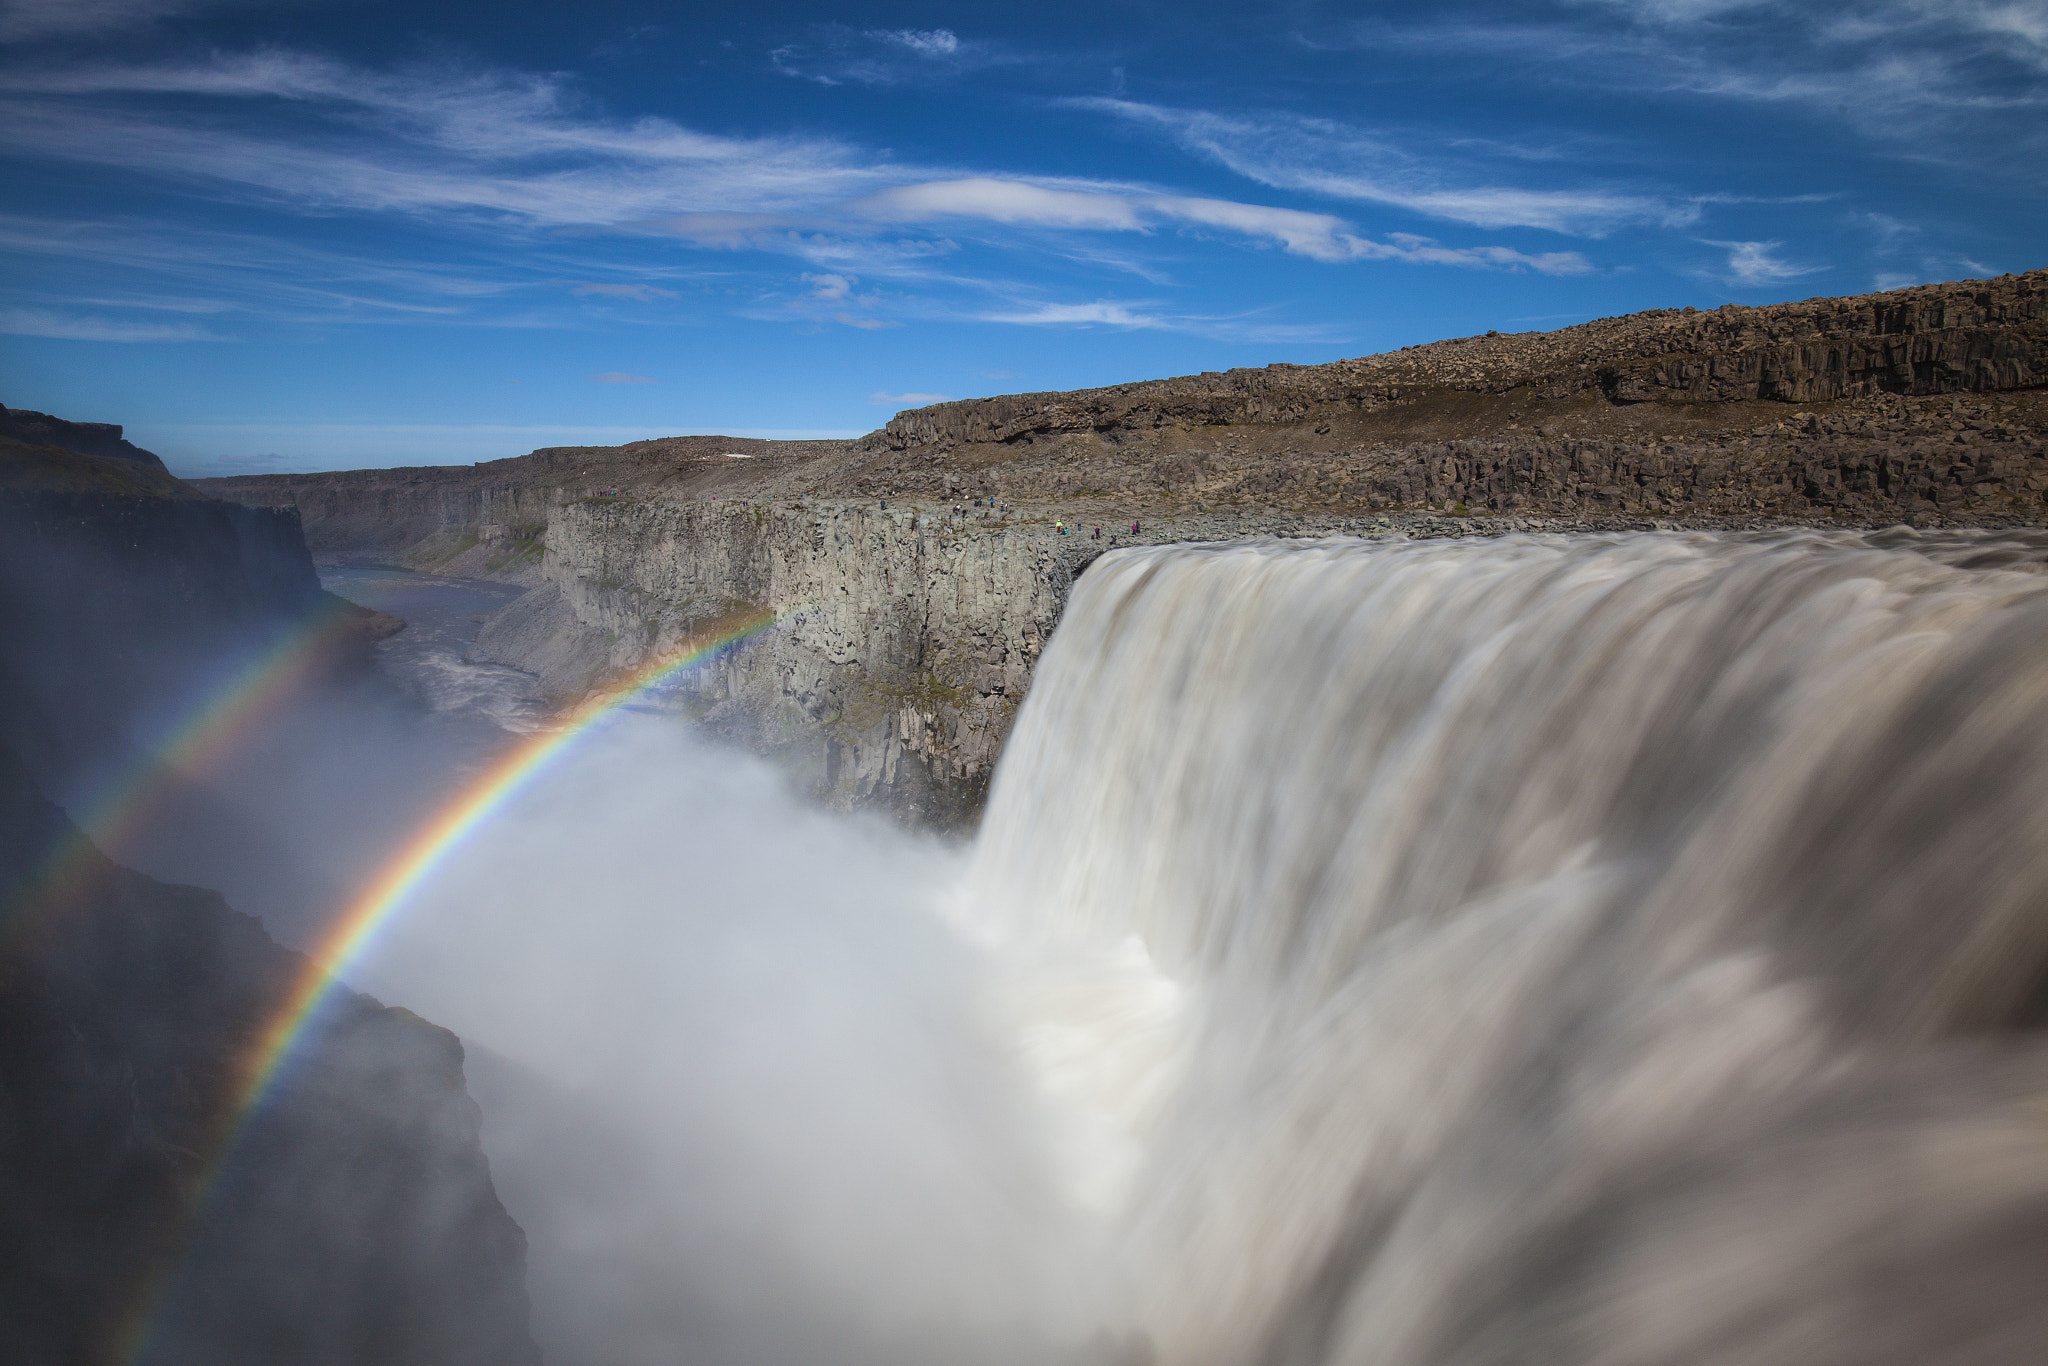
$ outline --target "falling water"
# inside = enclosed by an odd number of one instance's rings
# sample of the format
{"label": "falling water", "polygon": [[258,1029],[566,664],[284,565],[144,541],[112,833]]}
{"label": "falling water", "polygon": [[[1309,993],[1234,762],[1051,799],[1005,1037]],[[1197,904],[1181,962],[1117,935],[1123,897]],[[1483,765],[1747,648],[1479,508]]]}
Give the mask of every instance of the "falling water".
{"label": "falling water", "polygon": [[1262,543],[1112,551],[1081,578],[1007,749],[956,914],[1002,964],[991,1007],[1065,1124],[1060,1151],[1070,1195],[1112,1231],[1125,1338],[1158,1363],[1981,1362],[2033,1359],[2048,1330],[2048,1050],[2032,1032],[2048,1009],[2048,536],[1872,534],[1658,535],[1405,543]]}
{"label": "falling water", "polygon": [[1978,1365],[2037,1359],[2048,1316],[2048,872],[2048,536],[1897,532],[1247,544],[1112,551],[1081,577],[1006,751],[979,840],[965,853],[807,807],[765,764],[706,745],[654,710],[597,733],[457,854],[355,969],[357,983],[462,1033],[498,1188],[530,1236],[536,1334],[557,1366],[1009,1363],[1013,1366]]}

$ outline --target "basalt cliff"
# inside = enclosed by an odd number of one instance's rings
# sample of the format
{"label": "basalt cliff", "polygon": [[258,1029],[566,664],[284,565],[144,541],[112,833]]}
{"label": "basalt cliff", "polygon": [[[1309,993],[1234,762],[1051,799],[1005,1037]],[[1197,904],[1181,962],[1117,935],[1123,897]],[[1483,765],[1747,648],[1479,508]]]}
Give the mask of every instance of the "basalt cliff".
{"label": "basalt cliff", "polygon": [[708,723],[791,762],[828,801],[876,802],[942,825],[970,818],[1073,575],[1113,544],[1274,534],[1439,535],[1665,526],[2041,524],[2048,513],[2048,270],[2012,276],[1770,306],[1652,311],[1540,334],[1485,334],[1320,365],[1277,365],[1076,391],[947,402],[903,413],[858,442],[776,442],[683,436],[608,448],[556,448],[475,466],[202,480],[207,491],[256,507],[294,507],[316,555],[362,557],[528,584],[531,592],[484,627],[479,655],[532,671],[567,697],[753,614],[777,625],[690,678],[690,702]]}

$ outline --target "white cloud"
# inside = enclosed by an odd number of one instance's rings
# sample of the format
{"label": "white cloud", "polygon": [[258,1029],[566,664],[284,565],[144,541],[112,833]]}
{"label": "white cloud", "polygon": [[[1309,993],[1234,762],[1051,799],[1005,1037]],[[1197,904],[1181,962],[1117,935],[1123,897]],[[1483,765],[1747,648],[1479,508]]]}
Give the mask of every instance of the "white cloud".
{"label": "white cloud", "polygon": [[1021,180],[975,177],[895,187],[847,205],[849,212],[881,222],[927,222],[956,216],[1003,223],[1086,229],[1131,230],[1142,225],[1137,211],[1127,199],[1115,194],[1051,188]]}
{"label": "white cloud", "polygon": [[1694,23],[1744,11],[1753,11],[1769,7],[1771,0],[1567,0],[1583,7],[1620,11],[1645,22],[1672,24]]}
{"label": "white cloud", "polygon": [[1777,283],[1824,270],[1825,266],[1794,266],[1774,254],[1783,244],[1777,241],[1710,241],[1706,244],[1724,249],[1728,252],[1725,276],[1731,283],[1747,286],[1757,286]]}
{"label": "white cloud", "polygon": [[971,69],[1017,62],[1020,58],[983,44],[966,42],[948,28],[920,29],[911,28],[855,30],[844,25],[824,25],[813,30],[807,41],[779,46],[769,53],[771,63],[780,74],[828,86],[850,83],[879,87],[891,86],[922,78],[955,76]]}
{"label": "white cloud", "polygon": [[624,372],[615,372],[596,373],[590,377],[594,382],[610,385],[625,385],[652,384],[658,382],[652,378]]}
{"label": "white cloud", "polygon": [[[554,78],[428,70],[376,74],[298,53],[260,52],[193,64],[70,67],[7,77],[0,143],[23,155],[109,165],[234,185],[314,207],[504,215],[545,226],[590,226],[707,209],[758,213],[792,209],[905,178],[835,142],[797,138],[728,138],[694,132],[664,119],[609,120],[593,116]],[[288,101],[329,122],[324,130],[294,136],[269,119],[240,131],[216,117],[181,119],[133,98],[163,94]]]}
{"label": "white cloud", "polygon": [[626,299],[642,302],[652,302],[658,299],[675,299],[679,297],[677,292],[642,283],[594,283],[587,282],[574,285],[571,290],[572,295],[583,297],[595,296]]}
{"label": "white cloud", "polygon": [[1455,182],[1442,168],[1425,162],[1395,139],[1326,120],[1276,116],[1241,117],[1093,97],[1068,103],[1097,110],[1164,134],[1185,149],[1258,183],[1341,199],[1387,205],[1484,228],[1528,227],[1595,236],[1625,224],[1650,222],[1672,227],[1698,217],[1697,203],[1614,189],[1543,189]]}
{"label": "white cloud", "polygon": [[1128,304],[1103,301],[1077,304],[1043,304],[1016,310],[985,313],[979,316],[985,321],[1027,325],[1086,325],[1097,324],[1129,328],[1156,329],[1171,328],[1171,320],[1143,312]]}
{"label": "white cloud", "polygon": [[1331,215],[1231,201],[1157,194],[1125,187],[1067,188],[989,177],[899,187],[845,206],[848,212],[882,221],[925,221],[949,218],[971,218],[1013,225],[1134,232],[1176,225],[1209,227],[1279,246],[1290,253],[1325,262],[1386,259],[1492,268],[1529,269],[1558,274],[1582,273],[1591,268],[1578,253],[1525,254],[1505,247],[1445,248],[1421,237],[1379,242],[1359,237],[1345,220]]}
{"label": "white cloud", "polygon": [[[1376,22],[1353,25],[1336,45],[1487,56],[1520,75],[1556,83],[1805,106],[1884,141],[1937,144],[1943,158],[1968,157],[2008,163],[2018,147],[2039,149],[2044,121],[2012,114],[2048,106],[2048,0],[1867,0],[1853,7],[1785,0],[1576,0],[1583,22],[1473,24],[1444,19],[1401,28]],[[1959,125],[1972,127],[1975,135],[1958,144]]]}
{"label": "white cloud", "polygon": [[805,283],[812,285],[811,298],[822,301],[843,301],[850,297],[856,281],[853,277],[840,274],[807,274],[800,277]]}
{"label": "white cloud", "polygon": [[0,333],[54,339],[130,343],[215,341],[228,340],[195,324],[140,323],[86,316],[67,315],[41,309],[25,308],[0,309]]}
{"label": "white cloud", "polygon": [[1202,316],[1167,312],[1155,301],[1101,300],[1077,303],[1023,302],[971,315],[974,320],[1025,326],[1081,327],[1102,326],[1139,330],[1174,332],[1240,342],[1268,344],[1327,344],[1343,339],[1342,331],[1329,325],[1270,324],[1255,316]]}
{"label": "white cloud", "polygon": [[[544,286],[582,297],[653,302],[678,296],[655,282],[592,280],[569,268],[534,273],[535,234],[566,228],[663,235],[704,248],[774,252],[810,263],[813,316],[860,329],[896,325],[873,315],[878,295],[854,296],[854,273],[948,286],[931,262],[959,249],[952,233],[974,233],[984,245],[1068,254],[1055,235],[1202,233],[1333,264],[1374,260],[1568,274],[1591,268],[1577,253],[1528,253],[1497,245],[1446,245],[1418,238],[1374,240],[1337,215],[1167,192],[1157,186],[983,173],[910,165],[826,138],[713,136],[658,118],[609,118],[555,77],[440,67],[375,72],[304,54],[267,49],[188,63],[40,65],[15,69],[0,88],[0,152],[177,179],[227,197],[288,210],[401,214],[461,232],[470,244],[459,267],[325,257],[271,236],[177,242],[180,226],[94,225],[82,233],[45,231],[0,218],[0,248],[114,261],[210,284],[242,276],[234,307],[264,316],[477,318],[477,303]],[[98,327],[103,334],[149,335],[147,325],[42,321],[38,326]],[[546,325],[546,313],[513,314],[499,306],[494,325]],[[923,29],[896,46],[946,46]],[[502,271],[474,264],[500,250]]]}
{"label": "white cloud", "polygon": [[928,30],[902,29],[892,30],[869,30],[863,35],[872,40],[898,46],[925,57],[943,57],[955,55],[962,48],[957,35],[947,28]]}
{"label": "white cloud", "polygon": [[899,394],[891,394],[884,392],[876,392],[869,397],[870,404],[880,406],[919,407],[934,403],[952,401],[951,396],[933,393],[908,392]]}

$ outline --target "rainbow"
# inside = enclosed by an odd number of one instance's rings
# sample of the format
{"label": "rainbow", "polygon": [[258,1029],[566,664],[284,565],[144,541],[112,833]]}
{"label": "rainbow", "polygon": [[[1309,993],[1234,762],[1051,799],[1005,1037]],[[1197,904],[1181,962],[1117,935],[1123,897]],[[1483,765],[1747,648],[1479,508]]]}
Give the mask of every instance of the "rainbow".
{"label": "rainbow", "polygon": [[[380,869],[305,956],[305,965],[237,1063],[229,1107],[207,1168],[193,1188],[189,1206],[195,1212],[204,1205],[239,1140],[290,1061],[341,975],[392,917],[458,846],[532,783],[574,744],[616,713],[682,673],[728,651],[769,629],[781,618],[769,611],[755,611],[728,619],[707,632],[685,638],[676,647],[595,692],[507,751],[450,800]],[[133,1363],[141,1360],[167,1281],[162,1267],[121,1335],[127,1341],[118,1358]]]}
{"label": "rainbow", "polygon": [[[104,850],[117,849],[144,819],[174,777],[196,778],[216,770],[244,740],[326,667],[327,653],[345,620],[341,608],[315,612],[246,661],[200,705],[147,750],[146,757],[119,781],[108,785],[49,851],[40,867],[24,881],[20,902],[61,905],[77,881],[89,875]],[[9,916],[3,923],[9,932],[25,927],[28,917]]]}
{"label": "rainbow", "polygon": [[307,964],[240,1064],[233,1119],[237,1128],[259,1107],[336,980],[410,896],[456,848],[544,772],[577,741],[626,706],[684,672],[726,652],[769,629],[779,619],[776,614],[759,610],[727,621],[708,633],[686,638],[677,647],[586,698],[501,756],[436,814],[384,865],[306,954]]}

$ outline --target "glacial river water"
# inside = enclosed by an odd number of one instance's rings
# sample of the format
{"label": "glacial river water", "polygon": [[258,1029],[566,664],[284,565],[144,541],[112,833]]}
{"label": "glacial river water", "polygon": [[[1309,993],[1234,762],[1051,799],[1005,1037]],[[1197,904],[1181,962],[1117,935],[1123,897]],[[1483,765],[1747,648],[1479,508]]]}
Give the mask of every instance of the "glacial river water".
{"label": "glacial river water", "polygon": [[465,654],[480,630],[479,618],[506,606],[525,590],[515,586],[445,577],[390,566],[322,565],[319,569],[322,587],[350,601],[403,618],[407,628],[377,647],[379,668],[398,686],[423,706],[428,717],[444,722],[483,722],[500,730],[519,733],[533,729],[543,710],[533,678],[509,667],[468,662]]}

